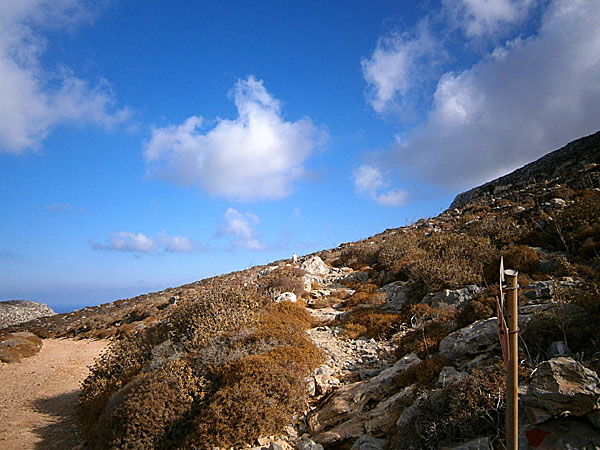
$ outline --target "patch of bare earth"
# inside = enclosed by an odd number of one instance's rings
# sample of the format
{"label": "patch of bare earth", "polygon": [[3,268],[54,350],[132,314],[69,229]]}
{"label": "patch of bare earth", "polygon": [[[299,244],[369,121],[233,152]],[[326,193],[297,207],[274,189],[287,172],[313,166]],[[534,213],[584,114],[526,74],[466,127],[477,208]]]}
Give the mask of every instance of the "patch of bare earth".
{"label": "patch of bare earth", "polygon": [[107,347],[108,341],[96,340],[46,339],[40,352],[32,357],[24,359],[21,363],[5,364],[0,365],[0,448],[7,450],[26,449],[71,449],[78,446],[83,440],[76,424],[75,411],[81,382],[88,374],[88,368]]}

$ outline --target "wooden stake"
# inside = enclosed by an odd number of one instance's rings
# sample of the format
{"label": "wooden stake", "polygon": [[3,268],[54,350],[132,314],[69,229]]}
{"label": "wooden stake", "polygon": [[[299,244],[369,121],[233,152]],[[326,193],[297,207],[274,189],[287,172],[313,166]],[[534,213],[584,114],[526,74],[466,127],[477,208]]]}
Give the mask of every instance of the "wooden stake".
{"label": "wooden stake", "polygon": [[507,283],[506,289],[507,293],[507,321],[509,337],[509,355],[507,368],[506,409],[506,446],[507,450],[518,450],[518,342],[518,311],[517,292],[518,288],[517,279],[518,272],[511,270],[505,270],[504,273]]}

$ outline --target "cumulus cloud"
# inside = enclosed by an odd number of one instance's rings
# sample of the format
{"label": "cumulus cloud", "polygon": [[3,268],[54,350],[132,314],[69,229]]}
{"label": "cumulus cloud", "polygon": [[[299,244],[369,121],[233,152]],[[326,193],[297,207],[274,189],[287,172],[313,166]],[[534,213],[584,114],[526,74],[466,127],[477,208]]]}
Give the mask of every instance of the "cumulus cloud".
{"label": "cumulus cloud", "polygon": [[393,207],[404,205],[408,199],[408,194],[406,191],[394,189],[392,190],[385,190],[387,185],[381,172],[377,167],[369,165],[363,165],[354,171],[353,176],[353,180],[355,187],[357,193],[373,200],[382,206]]}
{"label": "cumulus cloud", "polygon": [[439,63],[443,59],[444,53],[441,47],[430,31],[428,20],[422,20],[415,33],[393,33],[380,39],[377,44],[376,48],[370,58],[363,58],[361,62],[364,77],[369,84],[370,90],[368,97],[370,104],[376,112],[383,113],[389,110],[400,110],[405,116],[410,113],[410,107],[415,98],[420,96],[424,83],[431,75],[431,68]]}
{"label": "cumulus cloud", "polygon": [[197,243],[187,237],[179,236],[170,236],[163,232],[159,233],[155,238],[147,236],[142,233],[120,231],[111,233],[110,232],[107,244],[91,243],[92,248],[99,250],[106,250],[141,253],[152,253],[162,248],[168,252],[190,252],[204,249],[204,247],[201,243]]}
{"label": "cumulus cloud", "polygon": [[153,129],[151,138],[145,145],[144,154],[151,176],[164,179],[177,184],[198,185],[210,194],[223,196],[229,199],[243,201],[280,199],[291,194],[293,182],[302,176],[305,171],[303,164],[315,148],[321,144],[326,137],[326,133],[316,127],[308,117],[291,122],[282,119],[280,102],[267,91],[262,81],[251,77],[246,80],[239,80],[231,93],[238,111],[238,117],[234,120],[220,119],[212,129],[202,132],[203,119],[197,116],[190,117],[183,124]]}
{"label": "cumulus cloud", "polygon": [[217,236],[229,238],[233,248],[244,248],[250,250],[265,250],[269,247],[263,243],[258,239],[257,231],[253,228],[259,223],[259,219],[256,215],[247,212],[243,213],[233,208],[228,208],[222,218],[222,223],[217,232]]}
{"label": "cumulus cloud", "polygon": [[126,119],[129,114],[128,109],[115,109],[115,98],[109,84],[104,80],[94,83],[78,78],[66,66],[46,67],[41,62],[47,43],[43,33],[49,29],[68,29],[91,21],[99,7],[83,0],[7,0],[2,3],[2,13],[0,17],[0,111],[0,151],[20,153],[27,149],[39,147],[53,126],[70,122],[98,124],[109,128]]}
{"label": "cumulus cloud", "polygon": [[443,0],[443,4],[445,11],[450,15],[450,19],[457,27],[461,27],[467,37],[485,36],[492,37],[499,34],[505,33],[510,25],[516,24],[526,19],[531,8],[535,6],[537,2],[532,0]]}
{"label": "cumulus cloud", "polygon": [[566,2],[554,0],[543,11],[538,29],[530,37],[517,37],[496,47],[468,69],[456,72],[448,71],[439,78],[431,103],[427,119],[421,127],[405,134],[403,142],[395,143],[383,158],[386,165],[393,163],[402,170],[418,174],[430,182],[454,188],[468,187],[509,171],[571,140],[597,131],[600,123],[600,27],[600,10],[594,0],[581,0]]}

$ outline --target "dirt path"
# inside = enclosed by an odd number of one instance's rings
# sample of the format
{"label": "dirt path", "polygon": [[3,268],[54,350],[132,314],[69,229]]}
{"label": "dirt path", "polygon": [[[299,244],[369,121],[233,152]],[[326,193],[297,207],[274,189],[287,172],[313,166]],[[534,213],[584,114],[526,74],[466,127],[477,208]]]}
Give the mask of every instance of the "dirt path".
{"label": "dirt path", "polygon": [[77,428],[74,414],[80,383],[87,375],[88,368],[107,346],[109,341],[100,341],[61,339],[47,339],[39,353],[18,363],[0,365],[0,448],[5,450],[38,449],[70,450],[81,442],[81,435]]}

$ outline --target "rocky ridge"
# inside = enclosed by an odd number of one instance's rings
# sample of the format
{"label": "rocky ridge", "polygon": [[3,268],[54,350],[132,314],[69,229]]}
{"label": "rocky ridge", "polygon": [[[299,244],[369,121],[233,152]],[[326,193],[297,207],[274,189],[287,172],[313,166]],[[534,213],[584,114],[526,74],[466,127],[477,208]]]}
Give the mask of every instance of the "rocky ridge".
{"label": "rocky ridge", "polygon": [[55,312],[45,304],[37,302],[22,300],[10,300],[8,301],[0,301],[0,329],[8,326],[31,321],[32,320],[37,318],[50,316],[55,314]]}

